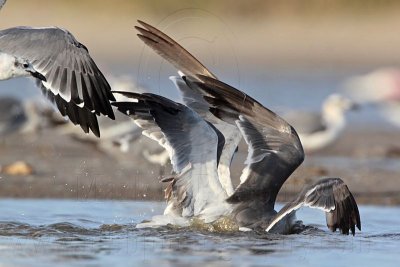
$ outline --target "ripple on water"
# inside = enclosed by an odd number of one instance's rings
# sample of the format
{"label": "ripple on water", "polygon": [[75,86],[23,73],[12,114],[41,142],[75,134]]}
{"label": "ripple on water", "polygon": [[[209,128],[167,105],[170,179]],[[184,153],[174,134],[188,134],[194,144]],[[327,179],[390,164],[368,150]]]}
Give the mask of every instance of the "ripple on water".
{"label": "ripple on water", "polygon": [[[223,226],[221,232],[215,225],[211,228],[200,225],[184,228],[169,226],[152,229],[135,229],[136,223],[151,217],[153,213],[145,213],[154,209],[156,214],[161,214],[164,207],[164,203],[120,202],[91,202],[53,201],[49,203],[44,201],[10,201],[0,203],[0,207],[6,207],[0,215],[0,266],[53,266],[57,263],[61,263],[65,266],[125,266],[127,262],[134,266],[146,265],[153,266],[167,265],[172,266],[202,266],[206,265],[261,266],[267,265],[278,266],[294,265],[299,266],[342,266],[350,264],[360,266],[393,266],[399,260],[398,247],[400,235],[397,227],[400,223],[399,208],[360,207],[363,221],[363,232],[357,232],[355,237],[331,233],[326,229],[324,216],[318,211],[308,209],[297,216],[306,223],[314,223],[299,234],[289,235],[276,235],[263,232],[249,232],[227,231]],[[37,214],[36,206],[41,208],[41,218],[27,215],[28,211]],[[47,204],[58,211],[45,214],[43,208]],[[66,217],[60,216],[66,211],[71,211]],[[88,216],[82,216],[86,210]],[[24,211],[24,216],[19,215]]]}

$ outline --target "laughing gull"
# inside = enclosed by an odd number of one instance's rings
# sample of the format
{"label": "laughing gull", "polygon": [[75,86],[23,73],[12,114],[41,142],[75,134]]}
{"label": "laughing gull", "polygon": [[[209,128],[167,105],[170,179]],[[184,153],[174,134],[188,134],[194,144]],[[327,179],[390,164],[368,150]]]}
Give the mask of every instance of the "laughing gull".
{"label": "laughing gull", "polygon": [[346,115],[347,111],[355,109],[356,105],[348,99],[338,94],[332,94],[323,102],[322,106],[321,113],[317,113],[300,111],[295,111],[283,114],[283,118],[291,124],[296,130],[299,135],[301,141],[304,149],[307,152],[311,152],[322,149],[331,144],[338,139],[340,135],[346,127]]}
{"label": "laughing gull", "polygon": [[[137,102],[129,103],[115,103],[119,110],[132,116],[137,123],[150,130],[143,132],[169,149],[176,176],[171,178],[167,193],[175,214],[184,218],[196,215],[196,209],[200,218],[212,218],[217,214],[228,214],[241,227],[256,229],[260,228],[269,232],[289,233],[298,225],[295,221],[295,211],[303,206],[322,209],[326,212],[327,226],[334,232],[337,228],[344,234],[355,233],[355,227],[362,229],[357,204],[345,183],[340,178],[329,178],[321,180],[303,190],[293,202],[289,202],[279,213],[274,208],[277,194],[284,183],[292,173],[304,160],[304,152],[299,138],[293,127],[280,117],[246,94],[218,80],[194,57],[169,37],[152,26],[140,21],[138,22],[145,28],[137,27],[140,39],[179,69],[183,74],[182,79],[189,88],[193,90],[191,99],[194,104],[202,105],[197,118],[193,109],[177,104],[165,107],[166,99],[162,101],[154,100],[157,96],[146,94],[141,96],[131,95]],[[222,136],[216,126],[205,129],[214,124],[207,121],[208,116],[201,115],[206,109],[217,118],[238,129],[246,142],[249,149],[246,166],[241,175],[241,183],[227,199],[221,202],[221,196],[228,195],[216,171]],[[213,203],[214,207],[208,217],[206,208],[208,203]],[[182,110],[188,110],[186,117],[176,118]],[[196,207],[194,203],[203,203],[202,208]],[[150,102],[157,108],[149,108]],[[210,195],[196,194],[201,191]],[[176,135],[169,135],[172,130]],[[204,120],[199,120],[199,114]],[[203,96],[201,100],[199,93]]]}
{"label": "laughing gull", "polygon": [[[118,110],[132,118],[137,125],[143,129],[143,134],[156,141],[165,148],[169,155],[175,175],[164,179],[163,182],[170,182],[165,192],[169,203],[163,215],[173,218],[173,222],[179,221],[180,226],[187,224],[187,218],[198,217],[207,222],[212,222],[221,216],[229,214],[231,210],[230,205],[224,201],[228,197],[218,178],[217,165],[221,136],[215,127],[201,118],[196,112],[182,104],[177,103],[164,97],[148,93],[141,94],[125,92],[113,92],[119,93],[134,100],[117,102],[112,103]],[[156,220],[150,225],[157,225]]]}
{"label": "laughing gull", "polygon": [[[111,89],[106,79],[90,56],[87,48],[82,44],[67,30],[55,27],[38,28],[26,27],[15,27],[0,31],[0,52],[9,56],[5,56],[5,64],[1,70],[0,76],[2,80],[16,77],[32,75],[36,78],[36,83],[46,97],[55,104],[62,115],[68,117],[73,124],[79,124],[86,134],[90,130],[98,137],[100,133],[96,116],[105,115],[114,120],[114,114],[109,101],[115,100],[111,93]],[[15,72],[13,57],[22,59],[34,68],[27,72],[20,71]],[[5,0],[0,5],[4,4]]]}

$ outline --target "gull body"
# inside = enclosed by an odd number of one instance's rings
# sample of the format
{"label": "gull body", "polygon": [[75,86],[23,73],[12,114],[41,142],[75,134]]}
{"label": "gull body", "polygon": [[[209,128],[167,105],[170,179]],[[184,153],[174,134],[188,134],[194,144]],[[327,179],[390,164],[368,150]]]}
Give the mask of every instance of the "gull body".
{"label": "gull body", "polygon": [[291,124],[296,130],[299,136],[304,149],[307,152],[312,152],[323,149],[333,143],[339,138],[346,126],[346,113],[356,107],[352,101],[341,95],[337,94],[332,94],[326,98],[322,105],[320,113],[295,111],[283,114],[283,118]]}
{"label": "gull body", "polygon": [[[325,210],[328,228],[334,231],[338,229],[344,234],[355,233],[355,227],[362,229],[357,204],[345,183],[339,178],[323,179],[303,189],[296,199],[284,206],[279,212],[275,211],[276,197],[283,184],[292,173],[304,161],[304,151],[295,129],[283,119],[248,95],[220,81],[194,57],[174,40],[156,28],[139,20],[141,26],[136,27],[139,38],[178,69],[185,86],[177,85],[183,93],[185,106],[152,94],[132,94],[120,92],[134,100],[113,103],[120,111],[129,116],[144,130],[143,134],[159,142],[169,153],[175,174],[162,180],[169,183],[166,192],[168,203],[164,216],[173,215],[172,223],[182,220],[186,222],[192,218],[199,218],[208,223],[228,215],[241,229],[262,229],[269,232],[282,233],[291,233],[298,224],[295,220],[296,210],[304,206]],[[242,172],[240,185],[236,187],[230,196],[218,169],[225,146],[225,134],[217,126],[220,122],[241,134],[248,146],[248,155],[246,161],[246,167]],[[153,217],[153,225],[151,221],[147,226],[159,225]],[[169,221],[166,217],[157,221],[165,223]],[[229,157],[231,161],[234,152]]]}

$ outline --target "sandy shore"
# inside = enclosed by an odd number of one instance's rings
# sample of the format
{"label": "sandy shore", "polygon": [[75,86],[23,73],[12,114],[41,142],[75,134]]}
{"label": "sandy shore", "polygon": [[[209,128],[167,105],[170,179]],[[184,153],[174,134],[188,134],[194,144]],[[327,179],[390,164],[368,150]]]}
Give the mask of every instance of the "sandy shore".
{"label": "sandy shore", "polygon": [[[158,200],[163,199],[163,185],[157,181],[161,175],[170,173],[170,166],[161,167],[149,163],[143,159],[142,151],[153,142],[143,137],[128,154],[119,153],[107,154],[90,144],[83,144],[74,140],[51,131],[47,131],[37,136],[16,135],[3,138],[0,144],[0,163],[3,167],[3,173],[0,173],[0,197],[31,198],[61,198],[84,199],[90,198]],[[351,130],[346,132],[338,142],[323,152],[308,155],[305,162],[290,178],[284,186],[279,196],[279,200],[284,201],[290,198],[301,189],[304,184],[321,177],[340,177],[344,179],[360,203],[375,204],[400,204],[399,166],[400,148],[400,132]],[[33,167],[33,173],[26,175],[11,175],[4,173],[4,166],[21,160]],[[246,148],[242,145],[232,167],[236,183],[240,174],[246,154]]]}

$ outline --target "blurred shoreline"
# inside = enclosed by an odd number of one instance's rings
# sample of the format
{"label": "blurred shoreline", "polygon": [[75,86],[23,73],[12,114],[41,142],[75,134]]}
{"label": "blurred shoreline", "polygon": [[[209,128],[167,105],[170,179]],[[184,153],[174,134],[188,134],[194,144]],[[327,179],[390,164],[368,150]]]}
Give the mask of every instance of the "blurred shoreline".
{"label": "blurred shoreline", "polygon": [[[48,131],[37,136],[29,136],[15,135],[4,138],[0,144],[0,164],[4,166],[17,161],[27,162],[33,169],[33,173],[26,175],[8,175],[0,172],[0,198],[52,198],[87,199],[110,199],[163,200],[165,185],[158,182],[160,176],[170,174],[170,168],[153,165],[143,159],[142,150],[151,140],[144,138],[130,150],[129,154],[122,154],[114,157],[99,150],[90,144],[85,144],[72,140],[66,136],[62,136],[53,131]],[[354,129],[345,132],[341,139],[323,152],[307,155],[305,163],[290,177],[280,193],[278,200],[284,202],[293,198],[301,189],[304,185],[322,177],[340,177],[345,180],[359,203],[367,204],[400,205],[400,189],[398,183],[398,172],[400,153],[400,141],[392,142],[400,139],[399,131]],[[245,146],[241,145],[238,155],[232,164],[232,172],[237,183],[247,151]]]}

